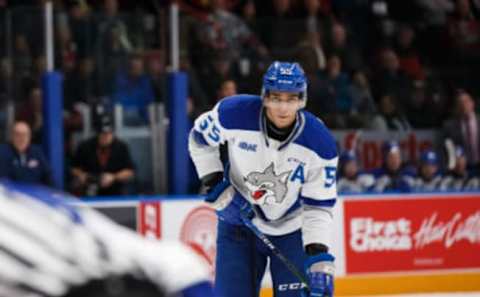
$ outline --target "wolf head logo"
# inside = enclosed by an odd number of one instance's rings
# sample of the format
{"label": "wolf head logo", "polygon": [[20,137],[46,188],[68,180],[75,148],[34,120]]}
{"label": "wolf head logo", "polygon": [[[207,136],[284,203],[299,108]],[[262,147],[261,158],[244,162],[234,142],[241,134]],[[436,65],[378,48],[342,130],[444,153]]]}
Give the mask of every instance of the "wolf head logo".
{"label": "wolf head logo", "polygon": [[246,178],[244,176],[244,181],[250,196],[256,203],[261,205],[270,204],[278,204],[284,201],[288,188],[286,184],[291,171],[284,172],[278,175],[275,175],[274,170],[274,164],[272,163],[262,172],[252,172],[248,174]]}

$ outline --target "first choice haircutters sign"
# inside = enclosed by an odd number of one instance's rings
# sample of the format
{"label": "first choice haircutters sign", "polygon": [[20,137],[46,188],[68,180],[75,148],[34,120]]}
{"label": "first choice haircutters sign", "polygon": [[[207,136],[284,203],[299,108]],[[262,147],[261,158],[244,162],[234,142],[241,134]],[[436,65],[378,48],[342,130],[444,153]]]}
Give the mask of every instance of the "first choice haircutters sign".
{"label": "first choice haircutters sign", "polygon": [[467,194],[459,195],[434,194],[430,195],[405,196],[407,198],[395,197],[383,197],[382,199],[344,200],[344,217],[346,264],[346,273],[360,273],[431,270],[476,268],[480,267],[480,200],[477,193],[475,197]]}

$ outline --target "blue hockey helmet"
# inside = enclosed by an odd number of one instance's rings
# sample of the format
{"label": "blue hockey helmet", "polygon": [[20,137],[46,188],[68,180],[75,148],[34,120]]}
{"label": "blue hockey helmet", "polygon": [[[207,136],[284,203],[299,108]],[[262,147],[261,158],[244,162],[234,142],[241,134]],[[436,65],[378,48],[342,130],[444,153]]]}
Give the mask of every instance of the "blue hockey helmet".
{"label": "blue hockey helmet", "polygon": [[422,164],[437,165],[438,165],[438,156],[436,152],[430,149],[423,152],[420,157],[420,160]]}
{"label": "blue hockey helmet", "polygon": [[346,150],[340,155],[339,162],[341,163],[345,163],[351,161],[357,161],[357,157],[355,151],[351,150]]}
{"label": "blue hockey helmet", "polygon": [[395,153],[400,152],[400,146],[398,142],[394,140],[390,140],[383,143],[382,150],[384,158],[390,153]]}
{"label": "blue hockey helmet", "polygon": [[283,62],[275,61],[268,68],[263,78],[262,97],[263,98],[271,91],[298,93],[300,98],[304,101],[304,105],[306,104],[307,96],[307,79],[301,66],[297,63]]}

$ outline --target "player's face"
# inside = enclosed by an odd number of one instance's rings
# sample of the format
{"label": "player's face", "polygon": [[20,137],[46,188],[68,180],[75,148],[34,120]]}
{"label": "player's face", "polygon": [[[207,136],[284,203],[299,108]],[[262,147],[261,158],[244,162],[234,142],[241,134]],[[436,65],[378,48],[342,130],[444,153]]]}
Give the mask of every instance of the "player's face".
{"label": "player's face", "polygon": [[265,98],[266,114],[269,120],[278,128],[285,128],[293,124],[296,118],[296,112],[300,109],[302,101],[297,93],[279,92],[270,92],[268,96]]}
{"label": "player's face", "polygon": [[113,133],[111,132],[103,132],[98,135],[98,143],[100,147],[108,147],[113,141]]}
{"label": "player's face", "polygon": [[352,160],[347,162],[344,167],[344,175],[348,178],[354,177],[357,174],[358,170],[358,166],[356,161]]}
{"label": "player's face", "polygon": [[402,161],[401,156],[399,151],[394,151],[396,152],[389,152],[386,158],[386,164],[388,169],[393,171],[397,171],[401,166]]}
{"label": "player's face", "polygon": [[428,179],[432,178],[436,174],[438,169],[437,165],[431,164],[423,164],[421,168],[421,173],[423,177]]}
{"label": "player's face", "polygon": [[466,157],[464,156],[460,156],[456,158],[455,169],[456,172],[461,173],[465,172],[467,165]]}

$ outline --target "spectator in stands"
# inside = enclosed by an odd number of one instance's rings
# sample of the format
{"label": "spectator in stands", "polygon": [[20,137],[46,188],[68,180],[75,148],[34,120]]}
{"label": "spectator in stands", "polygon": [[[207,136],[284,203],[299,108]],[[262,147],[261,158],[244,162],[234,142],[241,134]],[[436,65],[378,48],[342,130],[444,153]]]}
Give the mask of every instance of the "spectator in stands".
{"label": "spectator in stands", "polygon": [[73,176],[72,190],[75,194],[93,196],[118,195],[131,194],[132,190],[132,182],[134,178],[134,165],[127,145],[121,140],[114,136],[113,131],[113,122],[111,117],[105,114],[100,116],[95,124],[97,132],[97,135],[80,143],[73,159],[71,172]]}
{"label": "spectator in stands", "polygon": [[336,55],[331,55],[327,61],[327,69],[319,75],[320,80],[318,84],[319,89],[314,89],[317,87],[312,87],[313,98],[321,98],[318,103],[319,107],[319,111],[312,110],[313,113],[317,112],[328,117],[335,117],[332,119],[325,118],[325,120],[330,123],[332,127],[341,128],[346,126],[345,121],[345,115],[350,113],[352,108],[352,99],[349,93],[350,81],[348,76],[342,69],[342,61],[340,57]]}
{"label": "spectator in stands", "polygon": [[99,77],[105,86],[102,93],[106,93],[108,94],[116,72],[124,67],[128,57],[134,50],[134,47],[125,22],[118,13],[118,4],[117,0],[104,0],[103,3],[104,4],[102,13],[99,14],[97,27],[98,31],[95,43],[96,49],[96,59],[98,66]]}
{"label": "spectator in stands", "polygon": [[385,132],[390,131],[407,131],[411,130],[411,126],[406,117],[399,107],[398,102],[394,96],[389,94],[385,94],[380,98],[379,107],[379,113],[374,116],[369,126],[369,128],[373,130]]}
{"label": "spectator in stands", "polygon": [[365,63],[362,56],[361,52],[356,45],[351,42],[348,37],[347,31],[344,25],[337,22],[331,28],[330,35],[327,43],[326,44],[326,49],[327,55],[335,55],[339,56],[342,61],[343,65],[343,69],[347,72],[351,72],[358,69],[362,69]]}
{"label": "spectator in stands", "polygon": [[416,0],[417,3],[423,7],[425,15],[424,21],[427,22],[428,25],[438,27],[442,27],[446,24],[448,15],[454,11],[454,3],[449,0],[438,0],[434,1],[428,0]]}
{"label": "spectator in stands", "polygon": [[404,73],[400,67],[400,64],[398,56],[394,50],[388,48],[383,50],[381,54],[380,69],[376,74],[372,83],[375,98],[380,98],[380,96],[387,93],[392,95],[399,100],[399,103],[408,102],[411,96],[413,84],[412,80]]}
{"label": "spectator in stands", "polygon": [[297,46],[296,51],[296,60],[302,65],[307,76],[309,80],[313,80],[312,83],[315,83],[315,77],[319,71],[325,70],[327,62],[325,52],[322,45],[321,36],[318,31],[314,31],[308,32],[308,31],[304,33],[304,37]]}
{"label": "spectator in stands", "polygon": [[204,85],[206,89],[209,100],[209,106],[213,106],[216,102],[217,96],[217,90],[221,83],[226,80],[236,76],[234,76],[233,62],[225,51],[219,51],[215,53],[212,63],[212,67],[211,72],[209,79],[204,80]]}
{"label": "spectator in stands", "polygon": [[467,157],[464,149],[460,146],[456,146],[454,152],[455,156],[455,163],[453,169],[448,171],[444,176],[441,182],[440,189],[444,191],[451,191],[474,190],[480,190],[480,182],[479,177],[475,176],[468,171],[467,166]]}
{"label": "spectator in stands", "polygon": [[0,145],[0,177],[20,182],[49,185],[52,185],[52,179],[49,165],[45,156],[40,147],[31,143],[31,130],[27,122],[21,121],[16,121],[11,130],[11,143]]}
{"label": "spectator in stands", "polygon": [[339,177],[337,183],[337,191],[340,193],[361,193],[370,191],[373,186],[375,181],[374,176],[368,173],[361,172],[359,169],[357,156],[354,151],[349,150],[342,153],[339,159]]}
{"label": "spectator in stands", "polygon": [[98,97],[98,91],[97,87],[98,81],[96,81],[95,72],[95,60],[91,57],[86,57],[79,60],[73,71],[64,75],[63,87],[64,95],[64,109],[71,111],[75,104],[80,102],[89,104],[94,102],[97,95]]}
{"label": "spectator in stands", "polygon": [[260,31],[261,39],[266,45],[274,60],[291,60],[295,49],[295,45],[298,44],[301,34],[304,30],[302,22],[295,18],[292,6],[292,0],[273,0],[273,5],[271,13],[261,19]]}
{"label": "spectator in stands", "polygon": [[449,34],[454,47],[456,48],[458,54],[474,54],[478,55],[478,51],[480,48],[480,23],[472,8],[470,0],[457,0],[454,14],[449,21],[448,26]]}
{"label": "spectator in stands", "polygon": [[72,34],[69,27],[67,25],[63,26],[59,26],[57,29],[55,39],[56,43],[55,48],[56,60],[56,64],[64,73],[68,73],[73,71],[77,62],[77,49],[73,39]]}
{"label": "spectator in stands", "polygon": [[28,74],[21,76],[17,76],[18,73],[15,73],[16,69],[13,69],[15,78],[15,88],[17,89],[15,93],[16,103],[20,103],[22,104],[29,100],[31,96],[31,91],[42,84],[43,76],[46,70],[46,59],[44,55],[40,55],[33,58],[33,68]]}
{"label": "spectator in stands", "polygon": [[124,110],[124,118],[127,125],[140,125],[148,123],[148,107],[154,100],[154,92],[151,79],[145,72],[143,58],[141,55],[133,54],[129,60],[129,67],[127,72],[118,72],[116,78],[112,96],[114,104],[118,104],[122,106]]}
{"label": "spectator in stands", "polygon": [[442,176],[439,170],[439,161],[437,153],[430,149],[425,151],[421,154],[419,167],[418,168],[418,172],[416,177],[412,177],[409,181],[411,183],[410,185],[413,191],[421,192],[424,191],[436,191],[440,190],[440,186],[442,181]]}
{"label": "spectator in stands", "polygon": [[325,1],[317,0],[304,0],[303,2],[305,10],[305,26],[306,32],[312,33],[316,33],[320,36],[325,36],[325,33],[331,31],[332,23],[333,19]]}
{"label": "spectator in stands", "polygon": [[410,192],[411,190],[408,180],[413,175],[413,171],[409,167],[403,166],[403,162],[401,154],[400,147],[396,141],[388,141],[382,146],[383,158],[383,162],[382,167],[373,170],[372,173],[375,178],[375,183],[373,187],[373,192]]}
{"label": "spectator in stands", "polygon": [[424,81],[426,77],[419,55],[416,49],[414,44],[415,36],[415,32],[411,26],[407,25],[401,25],[397,36],[396,51],[398,53],[399,65],[400,69],[414,81]]}
{"label": "spectator in stands", "polygon": [[236,60],[245,55],[244,50],[245,49],[251,48],[265,54],[266,50],[257,37],[252,32],[244,20],[240,18],[228,10],[226,0],[211,0],[212,10],[209,16],[209,24],[205,28],[207,32],[205,36],[214,40],[220,37],[216,35],[219,34],[223,38],[225,45],[224,49],[229,53],[231,59]]}
{"label": "spectator in stands", "polygon": [[42,108],[43,104],[43,93],[41,88],[35,85],[29,92],[28,100],[18,107],[16,114],[16,119],[28,123],[32,133],[32,143],[40,144],[42,140],[43,118],[43,112]]}
{"label": "spectator in stands", "polygon": [[450,19],[448,23],[448,31],[450,39],[448,43],[452,48],[452,63],[451,67],[458,71],[455,83],[465,88],[474,89],[478,89],[478,69],[476,66],[480,64],[480,20],[471,3],[476,1],[464,0],[457,0],[455,12]]}
{"label": "spectator in stands", "polygon": [[94,21],[90,12],[90,8],[87,3],[87,1],[79,0],[75,1],[70,1],[70,4],[68,8],[68,25],[71,31],[72,36],[72,40],[75,45],[77,54],[80,59],[87,57],[93,56],[94,52],[93,50],[96,37],[95,25]]}
{"label": "spectator in stands", "polygon": [[[212,107],[208,104],[209,100],[201,83],[201,79],[198,75],[196,69],[192,67],[191,63],[187,56],[181,54],[180,59],[180,69],[187,74],[188,78],[188,88],[189,100],[191,99],[192,108],[192,112],[188,114],[190,119],[194,119],[209,108]],[[167,90],[166,86],[164,90]]]}
{"label": "spectator in stands", "polygon": [[420,81],[415,84],[410,102],[405,106],[405,114],[412,127],[416,129],[429,129],[439,125],[437,124],[443,121],[442,115],[443,116],[444,103],[440,94],[431,94],[431,86],[425,85],[425,83]]}
{"label": "spectator in stands", "polygon": [[352,101],[351,116],[350,116],[353,123],[349,126],[353,128],[366,127],[368,122],[370,121],[373,115],[377,113],[377,109],[370,86],[370,83],[364,71],[358,70],[353,72],[352,81],[351,85],[349,87],[349,95]]}
{"label": "spectator in stands", "polygon": [[255,2],[254,0],[246,0],[241,7],[241,12],[240,10],[241,17],[246,24],[253,33],[257,36],[259,36],[259,26],[257,16],[257,12]]}
{"label": "spectator in stands", "polygon": [[218,94],[217,98],[220,100],[226,97],[235,95],[236,93],[237,95],[237,85],[235,81],[231,79],[227,79],[221,83],[218,90]]}
{"label": "spectator in stands", "polygon": [[29,44],[26,36],[22,34],[19,34],[15,36],[13,52],[12,58],[13,60],[13,69],[15,69],[16,80],[20,80],[25,77],[28,77],[31,73],[32,68],[33,64],[33,59]]}
{"label": "spectator in stands", "polygon": [[443,128],[444,138],[452,140],[455,144],[465,148],[468,168],[472,169],[478,166],[480,161],[480,120],[475,111],[475,103],[471,95],[467,91],[461,90],[457,92],[455,99],[456,111],[453,117],[446,122],[445,123]]}
{"label": "spectator in stands", "polygon": [[454,1],[448,0],[415,0],[423,10],[424,17],[422,21],[423,29],[420,33],[421,33],[418,40],[422,48],[422,53],[431,61],[438,65],[439,64],[444,64],[446,61],[445,57],[448,56],[448,47],[445,47],[445,24],[446,26],[448,16],[454,11],[455,7]]}
{"label": "spectator in stands", "polygon": [[[195,35],[195,39],[198,43],[193,53],[202,72],[211,73],[215,75],[215,69],[217,61],[216,56],[221,55],[223,60],[233,68],[235,63],[242,63],[253,64],[261,57],[267,55],[267,50],[260,40],[252,31],[244,20],[236,15],[229,11],[229,3],[225,0],[212,0],[211,7],[206,21],[201,21],[193,29]],[[210,95],[212,99],[216,98],[216,89],[218,85],[208,86]],[[244,76],[249,75],[246,72]]]}

